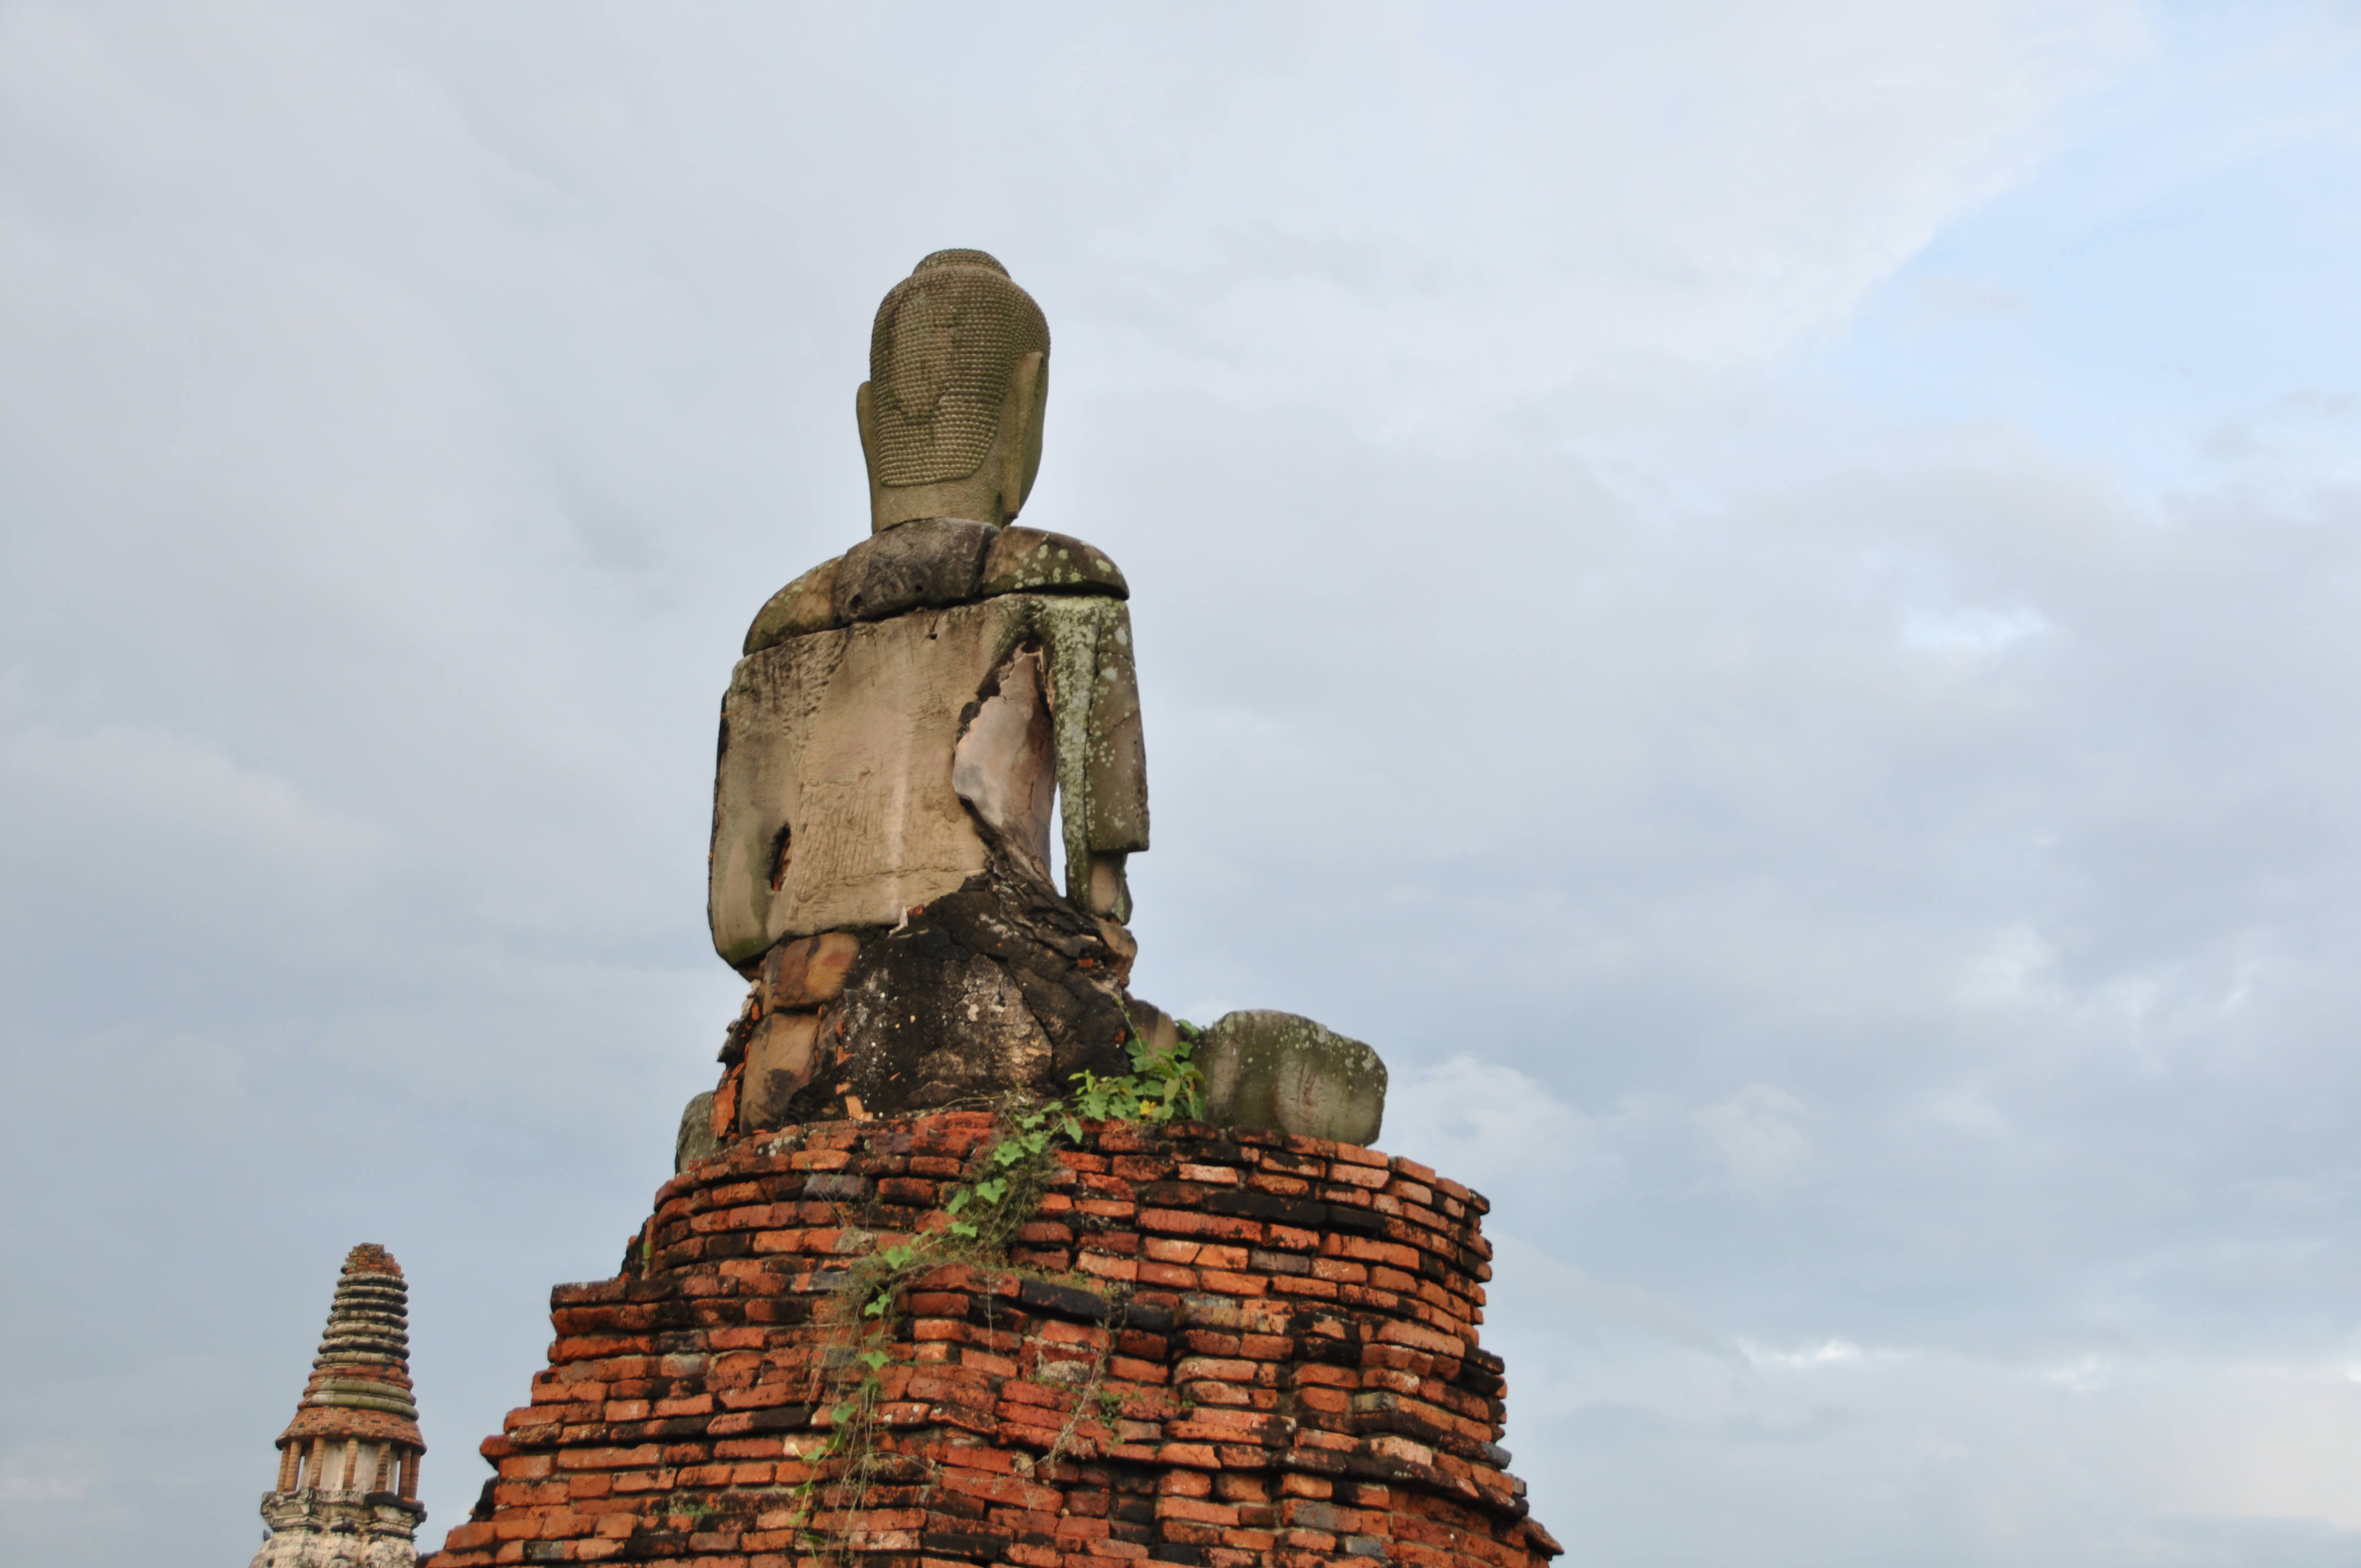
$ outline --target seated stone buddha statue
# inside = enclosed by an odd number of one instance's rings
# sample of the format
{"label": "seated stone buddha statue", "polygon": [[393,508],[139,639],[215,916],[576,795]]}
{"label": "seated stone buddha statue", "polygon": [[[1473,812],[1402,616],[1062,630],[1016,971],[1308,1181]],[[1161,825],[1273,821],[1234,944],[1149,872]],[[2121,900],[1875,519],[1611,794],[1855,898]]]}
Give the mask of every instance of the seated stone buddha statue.
{"label": "seated stone buddha statue", "polygon": [[[880,304],[856,411],[870,486],[871,537],[779,589],[754,619],[722,705],[708,897],[716,950],[754,985],[723,1054],[730,1067],[710,1109],[713,1134],[722,1138],[795,1122],[944,1105],[1016,1090],[1055,1094],[1076,1071],[1123,1072],[1126,1033],[1160,1015],[1124,994],[1135,946],[1125,861],[1148,846],[1145,766],[1125,577],[1104,554],[1073,538],[1015,525],[1040,464],[1050,343],[1043,313],[994,259],[977,250],[928,255]],[[1064,887],[1052,883],[1051,833],[1063,844]]]}

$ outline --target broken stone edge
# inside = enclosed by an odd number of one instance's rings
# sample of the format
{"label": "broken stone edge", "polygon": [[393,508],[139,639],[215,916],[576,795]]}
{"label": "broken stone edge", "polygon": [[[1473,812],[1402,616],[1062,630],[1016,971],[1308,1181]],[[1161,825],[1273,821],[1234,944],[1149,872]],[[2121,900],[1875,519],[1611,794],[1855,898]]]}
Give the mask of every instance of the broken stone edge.
{"label": "broken stone edge", "polygon": [[1128,599],[1128,581],[1105,554],[1072,536],[1016,524],[1000,527],[948,519],[921,519],[896,525],[794,579],[767,600],[749,628],[741,653],[747,656],[795,637],[890,617],[914,608],[936,608],[1017,593],[1075,594]]}

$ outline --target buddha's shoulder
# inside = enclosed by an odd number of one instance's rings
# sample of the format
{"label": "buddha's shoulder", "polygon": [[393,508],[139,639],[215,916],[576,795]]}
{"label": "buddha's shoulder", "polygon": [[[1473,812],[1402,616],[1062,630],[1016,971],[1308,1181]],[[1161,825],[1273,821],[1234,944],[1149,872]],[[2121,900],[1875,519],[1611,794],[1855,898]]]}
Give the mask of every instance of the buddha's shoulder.
{"label": "buddha's shoulder", "polygon": [[1071,536],[1019,525],[994,528],[985,523],[928,518],[899,524],[799,576],[767,600],[749,629],[742,652],[748,656],[793,638],[895,616],[915,609],[947,607],[1011,594],[1073,594],[1127,599],[1129,587],[1121,572],[1104,553]]}
{"label": "buddha's shoulder", "polygon": [[1120,599],[1128,598],[1128,583],[1114,562],[1099,549],[1070,535],[1013,524],[999,530],[985,556],[979,596],[1027,592],[1095,594]]}

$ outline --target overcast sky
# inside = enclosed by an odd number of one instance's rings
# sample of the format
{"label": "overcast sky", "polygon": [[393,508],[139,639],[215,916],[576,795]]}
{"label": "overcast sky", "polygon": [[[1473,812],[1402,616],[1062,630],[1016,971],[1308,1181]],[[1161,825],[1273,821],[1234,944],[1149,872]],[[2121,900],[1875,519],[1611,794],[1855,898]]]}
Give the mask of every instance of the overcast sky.
{"label": "overcast sky", "polygon": [[1499,1256],[1486,1340],[1509,1357],[1513,1466],[1581,1568],[2361,1563],[2361,10],[2344,5],[1664,0],[1576,7],[255,4],[0,4],[0,1560],[54,1568],[241,1563],[346,1248],[382,1241],[409,1273],[433,1545],[487,1474],[474,1452],[544,1362],[548,1286],[612,1272],[742,990],[708,948],[702,885],[717,704],[747,620],[774,588],[866,532],[852,400],[878,297],[932,248],[990,248],[1045,307],[1056,341],[1046,461],[1027,519],[1105,548],[1133,582],[1157,847],[1134,863],[1140,995],[1200,1021],[1241,1005],[1303,1011],[1380,1047],[1395,1074],[1384,1145],[1488,1190]]}

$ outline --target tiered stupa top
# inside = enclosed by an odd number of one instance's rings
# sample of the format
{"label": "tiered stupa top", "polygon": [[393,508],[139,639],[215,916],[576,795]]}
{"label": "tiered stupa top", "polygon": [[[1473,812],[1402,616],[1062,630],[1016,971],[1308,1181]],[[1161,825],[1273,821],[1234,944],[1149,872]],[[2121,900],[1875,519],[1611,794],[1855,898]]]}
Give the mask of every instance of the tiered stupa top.
{"label": "tiered stupa top", "polygon": [[[306,1390],[293,1420],[279,1440],[283,1453],[281,1490],[326,1485],[326,1489],[394,1491],[390,1485],[357,1485],[390,1477],[392,1465],[407,1464],[401,1495],[414,1496],[417,1457],[424,1452],[408,1366],[407,1288],[399,1265],[381,1245],[365,1244],[354,1248],[346,1260]],[[340,1441],[363,1450],[392,1448],[395,1452],[382,1456],[356,1454],[357,1463],[335,1475],[332,1450]],[[308,1447],[322,1463],[306,1464]]]}
{"label": "tiered stupa top", "polygon": [[425,1512],[416,1500],[419,1460],[424,1450],[408,1368],[407,1292],[400,1266],[382,1246],[368,1243],[352,1249],[345,1262],[310,1378],[293,1420],[278,1440],[281,1455],[277,1487],[263,1498],[261,1511],[271,1530],[251,1568],[313,1568],[330,1563],[363,1568],[415,1568],[414,1533]]}

